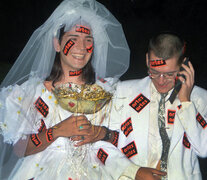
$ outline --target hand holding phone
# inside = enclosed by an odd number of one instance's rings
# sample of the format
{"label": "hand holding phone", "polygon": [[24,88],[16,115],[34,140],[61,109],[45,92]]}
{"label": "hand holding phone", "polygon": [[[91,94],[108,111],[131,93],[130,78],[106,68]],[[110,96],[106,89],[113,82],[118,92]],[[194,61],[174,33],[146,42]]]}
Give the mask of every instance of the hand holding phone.
{"label": "hand holding phone", "polygon": [[[177,78],[175,84],[174,89],[171,94],[169,98],[170,103],[172,104],[174,101],[182,86],[182,82]],[[187,65],[189,68],[188,64],[189,60],[189,58],[186,58],[186,59],[183,64]],[[185,79],[186,79],[184,75],[182,74],[181,74],[177,76],[181,76]],[[180,71],[181,71],[185,70],[181,65]]]}

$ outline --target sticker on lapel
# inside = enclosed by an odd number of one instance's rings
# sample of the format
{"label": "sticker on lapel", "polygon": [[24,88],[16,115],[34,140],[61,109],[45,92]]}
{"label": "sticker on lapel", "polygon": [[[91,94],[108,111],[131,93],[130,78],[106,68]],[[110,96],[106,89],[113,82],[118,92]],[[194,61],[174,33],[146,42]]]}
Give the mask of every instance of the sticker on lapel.
{"label": "sticker on lapel", "polygon": [[125,135],[127,137],[133,130],[131,118],[132,117],[128,118],[125,122],[121,124],[121,129]]}
{"label": "sticker on lapel", "polygon": [[137,149],[134,141],[130,143],[126,146],[122,148],[122,152],[129,158],[133,157],[134,155],[138,154],[137,151]]}
{"label": "sticker on lapel", "polygon": [[139,113],[140,111],[146,107],[146,106],[150,101],[150,100],[146,98],[143,94],[140,93],[129,105],[136,111]]}
{"label": "sticker on lapel", "polygon": [[203,117],[202,117],[200,113],[197,113],[196,118],[196,119],[203,128],[206,128],[207,124]]}
{"label": "sticker on lapel", "polygon": [[181,104],[177,106],[177,107],[179,111],[182,107],[182,106]]}
{"label": "sticker on lapel", "polygon": [[189,141],[185,132],[184,133],[183,140],[183,144],[186,148],[190,149],[191,145]]}
{"label": "sticker on lapel", "polygon": [[107,158],[108,158],[108,154],[101,148],[100,148],[97,154],[98,159],[99,159],[104,165]]}
{"label": "sticker on lapel", "polygon": [[150,67],[153,68],[162,66],[166,65],[166,64],[165,60],[151,60],[150,63]]}
{"label": "sticker on lapel", "polygon": [[46,131],[46,127],[45,123],[43,119],[41,119],[41,125],[39,129],[38,128],[38,132],[41,132]]}
{"label": "sticker on lapel", "polygon": [[176,111],[174,110],[172,110],[168,109],[167,116],[168,124],[174,124],[175,116]]}
{"label": "sticker on lapel", "polygon": [[39,97],[34,104],[35,104],[36,109],[44,116],[42,117],[46,117],[48,115],[49,109],[49,108],[45,102],[43,101],[41,97]]}

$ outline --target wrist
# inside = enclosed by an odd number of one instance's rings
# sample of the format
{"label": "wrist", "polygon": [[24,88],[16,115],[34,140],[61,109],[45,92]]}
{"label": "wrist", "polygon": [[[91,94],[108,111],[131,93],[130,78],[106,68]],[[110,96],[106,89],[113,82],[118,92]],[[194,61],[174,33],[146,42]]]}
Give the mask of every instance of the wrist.
{"label": "wrist", "polygon": [[104,137],[100,140],[105,141],[110,141],[110,140],[112,136],[112,131],[105,127],[105,126],[101,127],[104,128],[105,132],[105,133]]}

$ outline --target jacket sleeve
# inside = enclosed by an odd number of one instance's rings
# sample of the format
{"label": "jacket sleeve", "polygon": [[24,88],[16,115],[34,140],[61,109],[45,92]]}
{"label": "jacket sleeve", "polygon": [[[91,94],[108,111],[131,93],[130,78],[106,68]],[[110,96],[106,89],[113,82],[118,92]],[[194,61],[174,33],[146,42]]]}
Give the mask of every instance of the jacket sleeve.
{"label": "jacket sleeve", "polygon": [[99,161],[99,163],[105,171],[106,173],[110,174],[113,179],[116,180],[131,180],[135,179],[136,172],[138,171],[139,167],[140,166],[136,165],[131,161],[116,147],[110,143],[102,141],[100,141],[93,144],[93,151],[95,152],[97,160]]}
{"label": "jacket sleeve", "polygon": [[207,104],[207,91],[203,89],[196,87],[195,87],[191,95],[191,102],[186,102],[182,103],[182,107],[178,112],[178,116],[183,126],[188,139],[193,149],[198,156],[202,157],[206,157],[207,155]]}

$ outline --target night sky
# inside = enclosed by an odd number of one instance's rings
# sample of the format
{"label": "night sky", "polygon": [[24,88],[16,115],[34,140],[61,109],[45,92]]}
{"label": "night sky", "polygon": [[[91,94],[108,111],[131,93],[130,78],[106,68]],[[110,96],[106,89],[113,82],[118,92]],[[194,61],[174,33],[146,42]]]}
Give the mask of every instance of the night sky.
{"label": "night sky", "polygon": [[[143,77],[147,75],[147,70],[145,64],[145,56],[148,40],[155,33],[163,31],[171,31],[179,34],[187,41],[187,53],[196,71],[195,84],[207,89],[207,19],[207,7],[205,4],[205,0],[97,0],[108,8],[122,24],[131,52],[131,60],[129,69],[122,79],[131,79]],[[13,63],[20,53],[34,30],[43,24],[61,1],[62,0],[29,0],[7,1],[0,1],[0,18],[1,26],[0,30],[1,34],[1,62],[9,64],[9,65]],[[7,69],[3,69],[1,72],[6,73]],[[207,172],[206,168],[203,172]]]}

